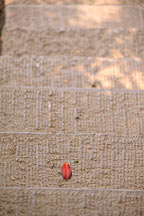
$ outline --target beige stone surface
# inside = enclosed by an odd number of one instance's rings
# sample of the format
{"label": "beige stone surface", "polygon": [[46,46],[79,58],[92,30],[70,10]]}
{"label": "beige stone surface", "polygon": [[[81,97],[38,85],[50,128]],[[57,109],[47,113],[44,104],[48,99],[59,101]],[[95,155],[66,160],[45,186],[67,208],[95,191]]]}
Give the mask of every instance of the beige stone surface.
{"label": "beige stone surface", "polygon": [[136,4],[143,5],[143,0],[5,0],[6,4],[40,4],[44,5],[49,4],[93,4],[91,5],[96,4],[118,4],[116,5],[123,4]]}
{"label": "beige stone surface", "polygon": [[[114,21],[108,16],[110,9],[103,15],[93,17],[94,12],[90,14],[88,10],[84,9],[85,15],[80,16],[81,6],[71,8],[59,16],[63,18],[63,22],[58,19],[58,11],[52,10],[50,14],[45,13],[41,17],[39,10],[33,10],[32,16],[29,16],[29,11],[23,10],[17,11],[13,9],[6,13],[9,17],[6,22],[2,37],[3,45],[3,55],[11,55],[0,59],[0,185],[0,216],[14,215],[19,216],[63,216],[67,215],[74,216],[140,216],[144,215],[144,183],[143,179],[144,173],[143,169],[144,161],[144,107],[143,74],[144,37],[143,20],[142,1],[63,1],[45,1],[39,0],[35,1],[7,0],[7,4],[80,4],[137,4],[136,10],[130,11],[126,19],[127,11],[112,13]],[[66,182],[61,175],[61,166],[64,161],[69,162],[73,173],[72,178]],[[76,8],[78,13],[74,14]],[[105,88],[115,88],[110,90]],[[68,73],[72,74],[71,78]]]}
{"label": "beige stone surface", "polygon": [[137,58],[132,59],[128,58],[117,59],[105,58],[83,57],[79,56],[75,57],[57,57],[53,58],[45,56],[34,56],[16,57],[4,56],[0,58],[0,86],[32,86],[36,87],[40,86],[47,87],[53,87],[66,88],[70,87],[75,88],[89,88],[104,89],[108,88],[117,89],[135,89],[144,90],[144,63],[143,59]]}
{"label": "beige stone surface", "polygon": [[143,192],[137,191],[116,191],[94,190],[88,191],[84,190],[68,189],[63,190],[61,189],[56,190],[48,188],[43,190],[37,189],[38,190],[32,189],[17,189],[1,189],[0,208],[1,210],[0,215],[3,216],[16,215],[20,215],[24,216],[26,215],[33,216],[33,215],[37,216],[41,215],[54,216],[60,215],[58,216],[68,215],[72,216],[74,215],[78,216],[83,215],[95,215],[99,216],[114,215],[129,216],[133,215],[134,216],[143,215],[144,207],[144,199]]}
{"label": "beige stone surface", "polygon": [[[87,190],[105,189],[136,190],[144,190],[143,179],[143,165],[144,161],[143,157],[144,151],[144,138],[141,136],[131,136],[133,137],[126,136],[91,134],[81,134],[77,135],[64,133],[57,134],[43,133],[38,132],[36,133],[19,133],[0,133],[0,140],[1,144],[0,149],[0,168],[1,172],[0,187],[35,187],[44,188],[48,187],[55,188],[73,188],[78,189],[87,188]],[[60,173],[61,167],[66,160],[71,165],[72,173],[72,177],[68,182],[64,181]]]}
{"label": "beige stone surface", "polygon": [[132,30],[140,29],[144,27],[144,19],[143,21],[144,10],[135,5],[127,5],[123,6],[115,5],[107,5],[109,6],[101,5],[62,5],[64,6],[52,5],[45,6],[39,5],[35,5],[31,6],[25,5],[12,5],[6,7],[7,20],[6,24],[9,29],[14,28],[22,27],[28,29],[39,29],[42,31],[51,28],[57,30],[65,31],[71,29],[77,30],[82,29],[86,30],[88,29],[105,28],[116,29],[120,28],[129,29],[134,29]]}
{"label": "beige stone surface", "polygon": [[[10,7],[7,13],[10,18],[9,18],[3,31],[3,55],[16,55],[20,56],[25,55],[44,55],[52,57],[53,56],[67,56],[71,57],[76,55],[81,56],[106,57],[117,58],[123,58],[127,57],[131,58],[138,57],[143,57],[144,53],[144,46],[143,41],[144,36],[143,27],[144,23],[143,18],[143,10],[133,7],[121,7],[113,6],[112,8],[106,9],[109,6],[100,6],[101,10],[96,7],[88,6],[92,10],[90,18],[89,11],[86,6],[55,7],[45,8],[40,7],[32,8],[21,6],[23,7]],[[100,16],[95,16],[95,10],[99,11]],[[106,13],[103,11],[106,10]]]}
{"label": "beige stone surface", "polygon": [[[3,47],[2,45],[3,55],[19,55],[17,56],[28,55],[65,56],[69,56],[71,57],[76,55],[81,56],[106,57],[118,58],[131,57],[129,58],[138,57],[143,57],[144,53],[144,46],[143,42],[144,35],[143,28],[144,24],[143,17],[143,10],[136,7],[102,6],[98,7],[88,6],[80,6],[50,7],[18,7],[14,6],[7,9],[6,11],[8,18],[3,33]],[[88,12],[92,9],[91,13]],[[96,16],[97,12],[99,16]]]}
{"label": "beige stone surface", "polygon": [[57,133],[61,132],[70,133],[100,133],[123,135],[144,135],[143,125],[144,117],[143,101],[144,99],[144,92],[140,91],[106,90],[101,90],[69,89],[64,89],[38,88],[28,87],[22,88],[4,87],[0,89],[0,110],[1,114],[0,119],[1,124],[0,129],[2,131],[25,131],[36,132],[36,131]]}
{"label": "beige stone surface", "polygon": [[[74,56],[101,57],[122,58],[129,57],[129,58],[140,57],[142,58],[144,54],[144,29],[135,32],[131,32],[130,30],[125,31],[121,30],[111,31],[108,29],[79,30],[79,31],[72,30],[68,31],[56,31],[51,29],[47,29],[43,31],[21,29],[19,28],[11,30],[5,28],[4,32],[3,47],[3,55],[10,55],[17,56],[30,55],[55,57],[60,56],[66,56],[70,58]],[[17,38],[17,40],[14,39]]]}

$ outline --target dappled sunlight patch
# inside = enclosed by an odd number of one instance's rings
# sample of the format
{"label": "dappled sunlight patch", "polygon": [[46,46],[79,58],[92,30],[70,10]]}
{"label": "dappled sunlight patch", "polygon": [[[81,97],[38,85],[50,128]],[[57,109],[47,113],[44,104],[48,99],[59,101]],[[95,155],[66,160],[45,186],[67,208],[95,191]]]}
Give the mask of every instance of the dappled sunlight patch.
{"label": "dappled sunlight patch", "polygon": [[123,56],[120,50],[118,49],[111,49],[111,53],[112,57],[118,59],[119,58],[123,58]]}
{"label": "dappled sunlight patch", "polygon": [[123,87],[127,89],[132,89],[133,87],[131,80],[130,73],[129,76],[127,76],[123,73],[119,72],[121,73],[118,73],[119,77],[119,81],[121,88]]}
{"label": "dappled sunlight patch", "polygon": [[136,83],[137,89],[139,89],[144,90],[144,73],[141,71],[134,71],[131,76],[132,76],[133,81]]}
{"label": "dappled sunlight patch", "polygon": [[[82,5],[72,5],[67,8],[67,10],[66,11],[63,7],[63,12],[62,14],[64,19],[63,20],[66,26],[68,25],[68,27],[73,28],[77,28],[75,27],[82,28],[105,28],[109,27],[114,28],[125,28],[127,29],[128,27],[133,29],[138,27],[138,28],[142,27],[144,23],[141,20],[141,12],[138,8],[130,6],[125,7],[111,6],[104,7],[100,6]],[[137,19],[134,19],[136,15]]]}
{"label": "dappled sunlight patch", "polygon": [[123,69],[118,65],[112,65],[105,67],[105,68],[101,66],[97,67],[97,70],[94,74],[94,67],[95,69],[96,65],[97,64],[93,63],[91,65],[91,73],[89,72],[83,67],[79,65],[79,72],[81,71],[87,80],[87,81],[89,84],[88,88],[89,87],[100,88],[108,88],[131,89],[135,88],[136,89],[144,89],[144,76],[142,72],[138,71],[134,71],[128,72]]}
{"label": "dappled sunlight patch", "polygon": [[[78,5],[72,7],[72,6],[66,11],[65,12],[64,16],[67,21],[68,21],[68,25],[72,27],[89,28],[101,27],[105,27],[105,23],[107,25],[108,23],[112,25],[113,28],[120,20],[119,21],[119,16],[117,15],[120,11],[121,7],[120,9],[115,7],[107,7],[103,8],[101,7],[83,6]],[[115,18],[115,19],[113,18],[114,16]],[[117,20],[116,18],[117,16]]]}

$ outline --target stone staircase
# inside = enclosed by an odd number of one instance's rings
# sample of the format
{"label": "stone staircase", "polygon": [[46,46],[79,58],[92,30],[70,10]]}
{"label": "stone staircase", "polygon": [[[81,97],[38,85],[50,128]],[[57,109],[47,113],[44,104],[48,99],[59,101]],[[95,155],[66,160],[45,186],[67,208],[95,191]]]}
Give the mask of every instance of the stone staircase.
{"label": "stone staircase", "polygon": [[[0,60],[0,215],[53,216],[69,215],[74,216],[84,215],[91,216],[140,216],[144,215],[144,92],[144,62],[143,58],[144,52],[144,9],[137,5],[100,5],[96,4],[46,5],[14,5],[6,6],[6,22],[3,32],[3,51]],[[62,165],[66,160],[72,168],[72,177],[69,181],[65,181],[60,174]]]}

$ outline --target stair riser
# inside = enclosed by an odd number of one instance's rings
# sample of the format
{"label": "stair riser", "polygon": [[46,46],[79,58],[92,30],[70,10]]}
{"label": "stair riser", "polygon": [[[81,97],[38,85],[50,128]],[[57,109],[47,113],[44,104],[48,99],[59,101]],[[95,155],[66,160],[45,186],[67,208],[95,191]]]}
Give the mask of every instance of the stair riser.
{"label": "stair riser", "polygon": [[38,31],[30,31],[22,29],[9,30],[5,28],[4,33],[5,36],[3,40],[3,55],[16,55],[20,56],[25,55],[50,56],[48,57],[59,56],[64,56],[71,57],[76,55],[80,56],[105,57],[120,58],[131,57],[129,58],[138,57],[144,57],[144,43],[143,45],[144,32],[143,30],[136,32],[127,32],[121,31],[115,32],[104,29],[92,30],[76,31],[62,32],[64,33],[53,31],[50,29],[42,32]]}

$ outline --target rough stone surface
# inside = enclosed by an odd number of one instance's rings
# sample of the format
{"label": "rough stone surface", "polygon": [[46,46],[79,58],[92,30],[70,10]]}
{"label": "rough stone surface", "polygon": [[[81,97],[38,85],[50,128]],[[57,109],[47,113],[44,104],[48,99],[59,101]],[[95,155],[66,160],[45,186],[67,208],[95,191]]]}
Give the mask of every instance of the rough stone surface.
{"label": "rough stone surface", "polygon": [[[7,0],[6,4],[14,5],[6,9],[6,24],[2,36],[3,48],[2,52],[4,56],[0,58],[0,186],[0,216],[64,216],[68,215],[73,216],[144,216],[144,157],[144,112],[143,69],[144,41],[143,20],[144,15],[142,1],[98,0],[93,1],[85,0],[65,0],[61,1],[51,0]],[[65,161],[69,163],[72,169],[72,177],[68,182],[63,179],[60,172],[62,165]],[[96,4],[134,4],[129,11],[128,6],[120,7],[117,11],[111,6],[99,6],[105,8],[98,17],[93,15],[98,12]],[[56,7],[22,6],[18,12],[16,4],[74,4],[65,10],[66,6],[57,6],[57,10],[51,9]]]}
{"label": "rough stone surface", "polygon": [[94,4],[98,5],[104,4],[111,5],[111,4],[122,5],[120,4],[125,5],[130,4],[143,5],[143,0],[29,0],[31,1],[27,0],[5,0],[6,4],[39,4],[43,5],[52,4],[65,4],[63,5],[68,4],[89,4],[94,5]]}
{"label": "rough stone surface", "polygon": [[80,5],[58,6],[53,5],[49,6],[25,6],[27,5],[19,6],[14,5],[6,7],[7,20],[6,24],[9,28],[24,27],[22,28],[32,29],[41,28],[45,29],[50,28],[63,30],[72,29],[83,29],[108,28],[112,28],[116,29],[121,28],[127,29],[129,28],[140,29],[144,27],[144,19],[143,21],[144,10],[138,7],[134,6],[108,6]]}
{"label": "rough stone surface", "polygon": [[144,135],[143,120],[144,122],[144,109],[143,105],[144,95],[144,91],[131,91],[133,92],[114,90],[110,91],[104,90],[92,90],[66,89],[30,88],[32,87],[18,88],[6,87],[0,89],[0,110],[1,114],[0,119],[1,123],[0,128],[1,131],[27,131],[37,132],[35,131],[58,133],[58,132],[73,133],[100,133],[126,135]]}
{"label": "rough stone surface", "polygon": [[36,87],[40,86],[47,87],[53,87],[66,88],[70,87],[75,88],[87,88],[104,89],[108,88],[117,89],[140,89],[144,90],[144,61],[141,59],[128,59],[130,58],[122,59],[98,58],[86,57],[82,57],[78,56],[70,58],[66,57],[58,57],[52,58],[44,56],[32,56],[18,57],[2,56],[0,59],[0,86],[32,86]]}
{"label": "rough stone surface", "polygon": [[[39,55],[52,57],[61,56],[66,56],[70,58],[75,55],[79,56],[106,57],[117,58],[121,58],[130,57],[128,58],[141,57],[141,59],[144,55],[144,30],[140,30],[135,32],[119,30],[120,31],[111,31],[108,29],[78,30],[80,31],[71,30],[69,31],[55,31],[51,29],[46,29],[45,31],[29,30],[19,28],[11,30],[5,28],[3,32],[5,36],[3,42],[3,55],[23,56],[24,55]],[[17,38],[17,40],[14,39]]]}
{"label": "rough stone surface", "polygon": [[[143,157],[144,151],[144,140],[143,136],[125,136],[109,135],[105,134],[101,135],[90,134],[83,134],[77,135],[62,133],[53,134],[37,132],[38,133],[19,133],[0,133],[0,142],[2,143],[0,147],[0,168],[1,172],[0,187],[37,187],[41,188],[46,187],[51,187],[53,188],[58,187],[62,189],[65,188],[87,188],[87,190],[104,189],[137,190],[144,190],[143,179],[143,165],[144,161]],[[66,161],[71,165],[72,173],[72,177],[68,182],[63,180],[62,176],[60,174],[61,166]]]}
{"label": "rough stone surface", "polygon": [[61,189],[54,190],[49,188],[43,190],[37,189],[38,190],[32,189],[20,189],[18,190],[13,188],[12,190],[8,189],[1,189],[0,208],[1,210],[0,215],[3,216],[16,215],[20,215],[24,216],[27,215],[31,216],[48,215],[46,216],[68,215],[72,216],[74,215],[78,216],[83,215],[99,215],[97,216],[116,215],[129,216],[131,215],[135,216],[139,215],[143,215],[144,209],[144,197],[142,191],[116,191],[94,190],[90,191],[82,190],[76,190],[71,188],[63,190]]}

